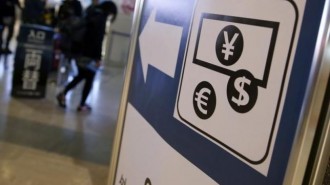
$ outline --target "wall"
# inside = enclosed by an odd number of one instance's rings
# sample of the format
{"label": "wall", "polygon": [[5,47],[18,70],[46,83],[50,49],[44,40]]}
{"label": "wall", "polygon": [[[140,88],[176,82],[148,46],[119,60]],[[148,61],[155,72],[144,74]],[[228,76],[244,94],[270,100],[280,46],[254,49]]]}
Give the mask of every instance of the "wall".
{"label": "wall", "polygon": [[131,28],[132,22],[132,9],[127,10],[128,5],[129,7],[129,2],[124,0],[118,0],[114,2],[118,5],[119,13],[117,17],[115,22],[108,26],[107,36],[105,40],[105,45],[106,45],[104,53],[104,61],[108,63],[110,66],[123,67],[126,65],[127,61],[129,47],[130,35]]}

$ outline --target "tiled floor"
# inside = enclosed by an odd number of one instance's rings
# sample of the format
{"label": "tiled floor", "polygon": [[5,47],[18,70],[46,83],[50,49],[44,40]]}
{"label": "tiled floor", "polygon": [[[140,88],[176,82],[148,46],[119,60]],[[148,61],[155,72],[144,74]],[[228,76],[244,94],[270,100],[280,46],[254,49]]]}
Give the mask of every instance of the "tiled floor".
{"label": "tiled floor", "polygon": [[55,96],[60,88],[49,78],[46,97],[42,99],[30,99],[14,98],[10,96],[13,67],[13,55],[7,61],[8,68],[6,70],[3,56],[0,60],[0,185],[106,185],[113,139],[123,79],[123,69],[110,67],[106,64],[103,70],[98,73],[93,90],[88,100],[94,109],[91,113],[79,113],[75,111],[80,98],[80,86],[67,95],[69,107],[64,110],[58,107],[56,103]]}

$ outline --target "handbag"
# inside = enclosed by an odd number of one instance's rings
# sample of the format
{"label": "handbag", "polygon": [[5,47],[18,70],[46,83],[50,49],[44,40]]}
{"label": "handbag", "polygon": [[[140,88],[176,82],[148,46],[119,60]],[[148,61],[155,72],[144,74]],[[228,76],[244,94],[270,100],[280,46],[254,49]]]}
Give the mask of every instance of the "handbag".
{"label": "handbag", "polygon": [[78,57],[76,61],[77,65],[80,67],[91,70],[96,72],[99,68],[99,66],[97,65],[95,60],[91,58],[87,57]]}

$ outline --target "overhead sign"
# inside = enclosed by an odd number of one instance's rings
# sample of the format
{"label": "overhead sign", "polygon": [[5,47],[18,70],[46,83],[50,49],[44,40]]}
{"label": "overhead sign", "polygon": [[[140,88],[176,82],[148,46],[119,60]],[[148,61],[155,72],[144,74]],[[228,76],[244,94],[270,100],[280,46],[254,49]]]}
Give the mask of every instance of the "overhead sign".
{"label": "overhead sign", "polygon": [[[323,8],[323,2],[309,7],[305,4],[311,4],[310,0],[293,1],[289,0],[277,1],[247,0],[171,0],[167,1],[155,0],[144,0],[140,10],[136,39],[135,49],[131,54],[133,65],[129,75],[130,83],[127,92],[127,102],[122,106],[124,113],[120,119],[117,141],[121,143],[115,150],[118,155],[115,159],[112,184],[118,185],[133,184],[220,184],[225,185],[258,184],[283,184],[302,104],[302,96],[293,93],[297,89],[302,89],[306,86],[317,35],[305,37],[303,30],[311,29],[314,33],[320,23],[321,12],[315,11],[315,7]],[[316,20],[304,22],[302,15]],[[300,48],[300,46],[307,42],[308,51]],[[303,63],[297,57],[305,56]]]}

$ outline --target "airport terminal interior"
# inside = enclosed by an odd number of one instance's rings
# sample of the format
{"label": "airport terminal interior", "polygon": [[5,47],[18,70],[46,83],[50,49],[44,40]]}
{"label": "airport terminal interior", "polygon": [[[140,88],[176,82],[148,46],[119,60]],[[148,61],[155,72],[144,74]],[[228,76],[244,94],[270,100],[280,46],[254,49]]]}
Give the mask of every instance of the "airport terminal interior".
{"label": "airport terminal interior", "polygon": [[0,110],[0,185],[75,185],[105,185],[107,180],[113,139],[116,124],[117,114],[122,85],[124,68],[116,68],[105,66],[103,70],[97,75],[92,92],[88,100],[93,108],[92,112],[77,112],[76,108],[80,98],[81,85],[68,95],[68,102],[70,105],[64,110],[58,106],[55,98],[56,94],[60,87],[56,86],[53,82],[49,81],[47,89],[47,96],[42,99],[28,99],[14,98],[10,96],[11,88],[13,67],[13,58],[8,58],[8,68],[5,69],[4,59],[2,56],[0,71],[0,101],[1,105]]}
{"label": "airport terminal interior", "polygon": [[[56,99],[57,93],[63,89],[63,84],[58,83],[58,70],[49,71],[45,97],[36,99],[15,97],[11,96],[15,57],[15,50],[17,46],[17,36],[20,26],[19,20],[15,26],[15,34],[10,45],[13,54],[0,56],[0,154],[0,185],[106,185],[108,180],[109,168],[112,146],[116,124],[119,104],[122,89],[125,65],[113,65],[108,61],[104,61],[102,67],[97,73],[92,91],[89,96],[87,101],[93,108],[91,112],[77,112],[77,108],[81,95],[81,90],[83,83],[73,90],[67,96],[67,102],[68,106],[64,109],[58,106]],[[77,72],[73,64],[68,81]]]}

